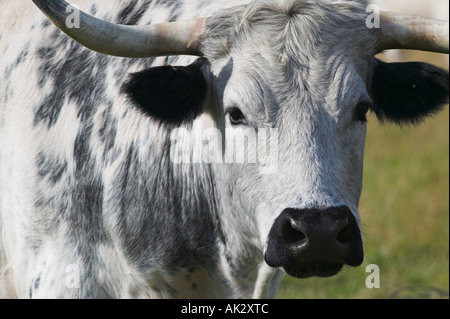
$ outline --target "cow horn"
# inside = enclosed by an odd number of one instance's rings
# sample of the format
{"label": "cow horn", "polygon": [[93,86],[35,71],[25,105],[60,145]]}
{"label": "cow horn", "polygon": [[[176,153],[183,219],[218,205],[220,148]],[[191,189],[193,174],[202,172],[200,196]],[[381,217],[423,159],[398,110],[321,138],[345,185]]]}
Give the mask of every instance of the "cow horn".
{"label": "cow horn", "polygon": [[404,15],[385,11],[381,11],[381,19],[379,44],[377,48],[379,52],[388,49],[405,49],[420,50],[441,53],[449,53],[449,22],[447,21],[411,15]]}
{"label": "cow horn", "polygon": [[114,24],[100,20],[81,11],[77,12],[76,18],[79,18],[79,23],[69,23],[75,8],[63,0],[32,0],[42,12],[60,29],[72,38],[91,50],[110,55],[123,57],[138,58],[171,55],[194,55],[201,56],[200,47],[205,35],[205,27],[207,18],[202,18],[143,26],[133,26]]}

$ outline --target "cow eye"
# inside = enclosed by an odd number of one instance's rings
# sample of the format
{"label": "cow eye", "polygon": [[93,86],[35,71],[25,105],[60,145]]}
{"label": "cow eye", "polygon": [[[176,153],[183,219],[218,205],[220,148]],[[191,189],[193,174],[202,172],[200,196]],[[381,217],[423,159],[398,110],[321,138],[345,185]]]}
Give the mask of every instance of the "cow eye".
{"label": "cow eye", "polygon": [[227,108],[226,114],[228,114],[230,119],[230,123],[233,125],[244,125],[248,124],[246,119],[241,110],[237,107],[232,107],[228,109]]}
{"label": "cow eye", "polygon": [[367,114],[370,108],[370,102],[366,102],[360,102],[356,107],[355,112],[355,116],[356,120],[363,122],[367,122]]}

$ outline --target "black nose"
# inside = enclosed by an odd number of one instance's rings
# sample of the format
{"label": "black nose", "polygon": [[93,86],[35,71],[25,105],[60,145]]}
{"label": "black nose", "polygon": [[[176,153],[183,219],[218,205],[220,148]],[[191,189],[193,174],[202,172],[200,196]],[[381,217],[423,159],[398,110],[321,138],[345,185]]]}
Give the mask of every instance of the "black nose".
{"label": "black nose", "polygon": [[275,221],[269,234],[268,244],[265,257],[266,262],[273,267],[283,267],[291,275],[297,277],[324,276],[330,276],[339,272],[343,265],[358,266],[363,262],[363,253],[361,235],[358,225],[353,215],[347,206],[323,209],[285,209]]}

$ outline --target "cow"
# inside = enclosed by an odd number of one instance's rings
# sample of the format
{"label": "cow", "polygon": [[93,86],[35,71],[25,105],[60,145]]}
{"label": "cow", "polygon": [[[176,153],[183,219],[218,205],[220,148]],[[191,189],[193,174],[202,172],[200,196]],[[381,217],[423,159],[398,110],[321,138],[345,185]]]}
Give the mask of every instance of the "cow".
{"label": "cow", "polygon": [[334,276],[346,265],[356,267],[363,262],[363,241],[358,206],[362,185],[363,158],[368,112],[373,112],[379,120],[399,124],[415,124],[440,111],[448,101],[449,72],[427,63],[384,63],[373,56],[384,50],[397,47],[448,53],[448,22],[384,12],[367,12],[364,2],[294,0],[228,1],[164,0],[80,0],[71,5],[61,0],[0,1],[0,221],[2,241],[0,247],[0,291],[6,298],[272,298],[284,273],[297,278]]}

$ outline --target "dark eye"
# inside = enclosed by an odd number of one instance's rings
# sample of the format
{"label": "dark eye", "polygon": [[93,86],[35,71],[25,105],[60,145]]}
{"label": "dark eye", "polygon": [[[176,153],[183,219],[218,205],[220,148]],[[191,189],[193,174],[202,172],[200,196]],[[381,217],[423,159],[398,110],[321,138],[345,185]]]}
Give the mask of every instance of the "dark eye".
{"label": "dark eye", "polygon": [[371,105],[370,102],[359,102],[355,109],[355,119],[362,122],[367,122],[367,114],[369,110]]}
{"label": "dark eye", "polygon": [[226,114],[228,114],[230,118],[230,123],[233,125],[246,125],[247,123],[247,121],[241,110],[237,107],[230,107],[226,112]]}

